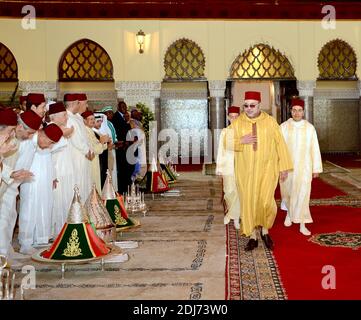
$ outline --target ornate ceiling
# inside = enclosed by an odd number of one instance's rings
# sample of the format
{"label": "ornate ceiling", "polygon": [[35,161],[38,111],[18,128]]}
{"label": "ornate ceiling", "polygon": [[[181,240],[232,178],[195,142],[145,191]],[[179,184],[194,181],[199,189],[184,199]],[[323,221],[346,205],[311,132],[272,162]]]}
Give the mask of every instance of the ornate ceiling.
{"label": "ornate ceiling", "polygon": [[36,8],[36,16],[42,18],[55,18],[90,19],[95,18],[106,19],[110,18],[135,19],[151,18],[156,19],[302,19],[321,19],[327,14],[321,12],[324,5],[332,4],[336,9],[336,19],[361,19],[361,3],[357,0],[314,1],[308,0],[186,0],[151,0],[147,1],[131,0],[107,0],[99,1],[69,0],[40,0],[30,1],[22,0],[4,1],[0,0],[0,17],[22,17],[26,15],[21,13],[23,6],[31,4]]}

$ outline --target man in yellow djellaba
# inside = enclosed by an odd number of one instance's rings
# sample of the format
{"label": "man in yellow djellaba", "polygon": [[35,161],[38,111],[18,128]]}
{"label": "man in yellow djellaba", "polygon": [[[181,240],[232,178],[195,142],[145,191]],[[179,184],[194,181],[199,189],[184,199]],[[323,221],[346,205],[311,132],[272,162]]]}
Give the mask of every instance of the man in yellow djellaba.
{"label": "man in yellow djellaba", "polygon": [[267,248],[272,250],[274,246],[273,242],[268,232],[273,225],[277,212],[277,208],[274,196],[278,181],[286,181],[289,171],[293,169],[292,160],[278,124],[275,119],[263,111],[262,112],[260,107],[261,97],[261,93],[256,91],[245,91],[244,111],[228,128],[226,139],[224,141],[226,148],[234,151],[236,181],[240,199],[241,207],[241,232],[250,238],[244,250],[250,251],[258,247],[257,232],[257,228],[261,227],[261,237]]}

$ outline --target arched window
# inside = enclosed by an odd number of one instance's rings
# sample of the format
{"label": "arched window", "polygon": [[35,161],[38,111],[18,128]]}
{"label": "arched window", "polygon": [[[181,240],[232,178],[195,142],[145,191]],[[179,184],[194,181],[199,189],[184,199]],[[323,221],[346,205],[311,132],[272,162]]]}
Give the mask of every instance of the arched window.
{"label": "arched window", "polygon": [[58,72],[59,81],[114,81],[113,76],[113,67],[112,62],[108,54],[100,45],[89,39],[81,39],[70,46],[66,49],[61,58],[59,63]]}
{"label": "arched window", "polygon": [[329,42],[324,45],[321,50],[318,56],[318,62],[319,76],[318,80],[357,80],[356,72],[357,64],[357,59],[354,51],[350,45],[344,41],[337,39]]}
{"label": "arched window", "polygon": [[203,53],[200,47],[194,42],[187,39],[183,38],[174,42],[168,49],[165,55],[164,61],[165,75],[165,80],[194,80],[205,79],[204,75],[205,67],[205,58]]}
{"label": "arched window", "polygon": [[288,80],[295,79],[293,67],[286,56],[279,51],[268,45],[260,43],[251,47],[238,56],[232,64],[230,72],[230,79],[281,79]]}
{"label": "arched window", "polygon": [[16,60],[13,54],[12,53],[4,44],[0,43],[0,81],[5,82],[19,81],[18,80],[18,69]]}

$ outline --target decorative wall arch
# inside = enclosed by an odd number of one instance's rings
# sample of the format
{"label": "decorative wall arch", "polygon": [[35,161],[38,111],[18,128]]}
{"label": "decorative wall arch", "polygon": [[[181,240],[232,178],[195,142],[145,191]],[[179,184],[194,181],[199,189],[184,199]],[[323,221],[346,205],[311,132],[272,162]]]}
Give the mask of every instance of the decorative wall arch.
{"label": "decorative wall arch", "polygon": [[326,43],[321,49],[318,56],[318,63],[319,75],[318,80],[357,80],[356,72],[357,66],[357,60],[356,55],[352,47],[348,43],[344,41],[339,39],[335,39]]}
{"label": "decorative wall arch", "polygon": [[194,41],[184,38],[177,40],[169,46],[165,55],[164,60],[165,77],[164,80],[205,80],[204,71],[205,73],[205,58],[202,49]]}
{"label": "decorative wall arch", "polygon": [[237,56],[237,57],[232,64],[230,71],[230,80],[249,79],[265,79],[292,80],[296,79],[294,74],[294,70],[287,57],[278,50],[266,44],[258,43]]}
{"label": "decorative wall arch", "polygon": [[10,49],[6,47],[3,43],[0,42],[0,81],[3,82],[14,82],[18,81],[18,68],[16,60]]}
{"label": "decorative wall arch", "polygon": [[88,39],[82,39],[70,45],[64,52],[60,60],[58,67],[58,77],[59,81],[114,81],[113,74],[113,65],[110,57],[106,51],[100,45],[93,41]]}

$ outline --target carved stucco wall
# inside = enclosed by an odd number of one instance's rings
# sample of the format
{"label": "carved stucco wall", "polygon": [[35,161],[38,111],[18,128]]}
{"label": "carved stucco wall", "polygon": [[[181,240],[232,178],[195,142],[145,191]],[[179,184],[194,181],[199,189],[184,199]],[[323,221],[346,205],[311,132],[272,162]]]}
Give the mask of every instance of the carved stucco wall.
{"label": "carved stucco wall", "polygon": [[321,92],[319,90],[315,92],[315,94],[313,105],[314,105],[313,111],[314,123],[318,136],[321,152],[355,152],[360,151],[360,147],[359,104],[359,99],[352,95],[357,95],[357,92],[336,91],[334,90],[328,92],[325,90]]}

